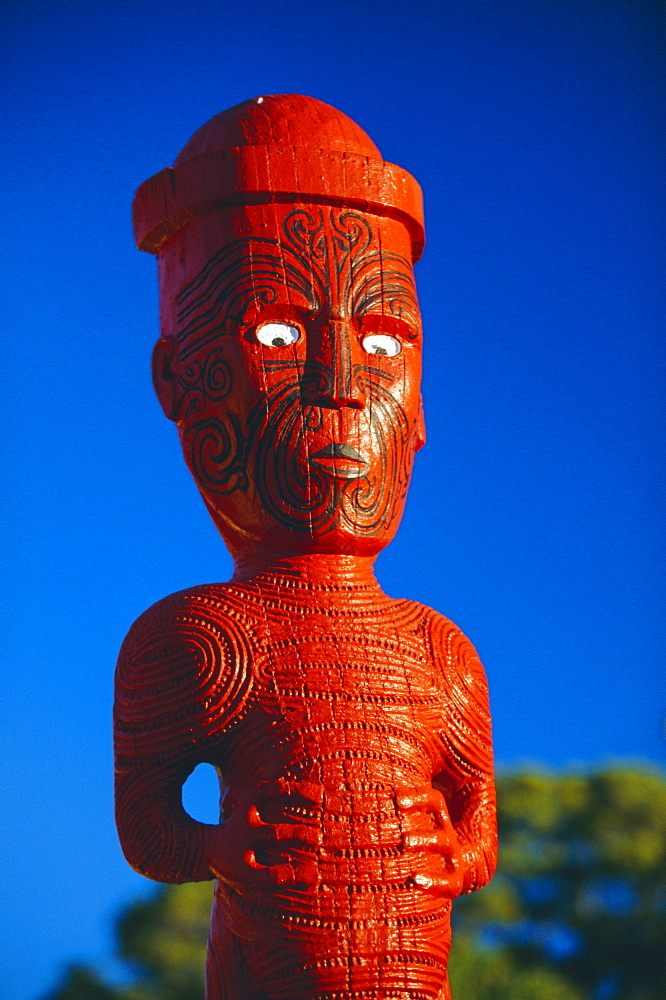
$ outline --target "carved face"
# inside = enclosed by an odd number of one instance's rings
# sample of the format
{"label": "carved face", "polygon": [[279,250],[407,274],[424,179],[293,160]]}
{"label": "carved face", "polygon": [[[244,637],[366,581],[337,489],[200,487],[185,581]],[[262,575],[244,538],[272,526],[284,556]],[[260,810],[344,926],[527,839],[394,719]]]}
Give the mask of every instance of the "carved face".
{"label": "carved face", "polygon": [[[401,516],[416,449],[424,442],[420,404],[421,339],[420,318],[410,261],[408,234],[400,223],[330,206],[277,206],[240,209],[230,220],[202,220],[191,237],[191,247],[180,244],[160,260],[163,323],[167,337],[157,344],[154,364],[155,386],[168,416],[177,421],[185,458],[212,516],[233,554],[260,544],[287,554],[314,552],[376,553],[393,537]],[[208,254],[205,248],[215,244],[222,248]]]}

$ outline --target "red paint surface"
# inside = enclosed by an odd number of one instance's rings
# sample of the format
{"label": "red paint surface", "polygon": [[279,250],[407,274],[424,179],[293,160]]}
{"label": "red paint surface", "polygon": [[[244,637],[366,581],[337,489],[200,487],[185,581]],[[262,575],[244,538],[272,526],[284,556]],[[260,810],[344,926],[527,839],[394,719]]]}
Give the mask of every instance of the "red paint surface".
{"label": "red paint surface", "polygon": [[[368,137],[347,117],[313,99],[290,96],[247,102],[213,119],[189,141],[171,174],[164,172],[140,187],[135,208],[137,241],[159,254],[162,331],[154,356],[154,383],[166,414],[177,423],[185,459],[237,565],[233,582],[183,591],[153,606],[134,624],[118,663],[115,712],[118,828],[126,857],[137,870],[161,882],[218,879],[208,952],[208,1000],[379,1000],[383,998],[446,998],[451,900],[488,882],[495,865],[496,843],[490,726],[485,675],[472,645],[452,623],[428,607],[384,596],[372,573],[373,558],[390,541],[399,525],[415,452],[424,441],[420,400],[421,326],[411,267],[423,244],[418,186],[405,172],[384,163]],[[223,792],[220,825],[199,824],[183,811],[180,790],[190,771],[204,761],[217,767]]]}

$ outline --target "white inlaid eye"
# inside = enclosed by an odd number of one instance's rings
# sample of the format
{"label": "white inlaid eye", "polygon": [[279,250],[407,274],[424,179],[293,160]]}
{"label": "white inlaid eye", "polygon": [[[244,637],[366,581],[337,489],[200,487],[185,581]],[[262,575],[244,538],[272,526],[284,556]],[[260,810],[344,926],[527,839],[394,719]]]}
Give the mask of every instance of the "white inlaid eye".
{"label": "white inlaid eye", "polygon": [[362,341],[362,345],[365,351],[370,354],[380,355],[393,357],[397,355],[401,352],[401,344],[399,340],[392,336],[384,334],[371,334],[364,337]]}
{"label": "white inlaid eye", "polygon": [[277,322],[269,322],[264,324],[256,329],[256,336],[259,342],[270,347],[282,347],[290,345],[298,341],[300,334],[299,329],[289,324]]}

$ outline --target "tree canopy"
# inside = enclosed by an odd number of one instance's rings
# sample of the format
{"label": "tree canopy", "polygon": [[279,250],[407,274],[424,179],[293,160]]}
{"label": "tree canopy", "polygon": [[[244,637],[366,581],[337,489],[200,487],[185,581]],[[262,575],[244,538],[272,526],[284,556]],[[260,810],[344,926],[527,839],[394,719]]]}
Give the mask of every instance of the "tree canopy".
{"label": "tree canopy", "polygon": [[[617,766],[590,774],[576,773],[556,774],[530,769],[497,777],[500,836],[500,861],[496,877],[487,888],[454,903],[454,940],[449,967],[454,1000],[661,1000],[666,994],[666,783],[663,775],[637,767]],[[213,883],[162,887],[152,899],[132,905],[118,918],[117,953],[134,975],[132,986],[112,988],[91,968],[73,965],[45,1000],[202,1000],[206,942]]]}

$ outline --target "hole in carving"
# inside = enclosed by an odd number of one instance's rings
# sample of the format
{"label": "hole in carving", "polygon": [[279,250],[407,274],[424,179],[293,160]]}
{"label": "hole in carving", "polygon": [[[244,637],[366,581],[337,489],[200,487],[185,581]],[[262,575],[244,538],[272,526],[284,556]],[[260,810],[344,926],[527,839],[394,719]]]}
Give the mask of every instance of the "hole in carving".
{"label": "hole in carving", "polygon": [[218,775],[214,767],[209,764],[200,764],[192,772],[185,783],[182,790],[182,800],[184,809],[194,819],[202,823],[215,824],[219,822],[219,805],[220,791]]}

